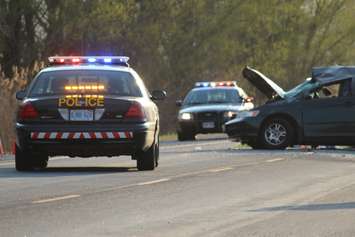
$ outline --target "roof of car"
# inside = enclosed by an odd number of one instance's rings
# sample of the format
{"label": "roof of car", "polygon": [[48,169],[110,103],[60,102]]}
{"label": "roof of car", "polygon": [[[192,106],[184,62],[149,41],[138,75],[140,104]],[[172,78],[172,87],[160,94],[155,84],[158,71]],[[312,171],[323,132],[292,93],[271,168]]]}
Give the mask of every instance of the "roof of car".
{"label": "roof of car", "polygon": [[224,87],[197,87],[192,89],[191,91],[209,90],[234,90],[232,89],[237,90],[241,88],[239,87],[230,87],[226,86]]}
{"label": "roof of car", "polygon": [[113,71],[117,71],[132,72],[134,71],[132,68],[124,66],[111,65],[91,64],[81,64],[79,65],[69,65],[53,66],[47,67],[41,70],[41,72],[63,71],[68,70],[98,70]]}
{"label": "roof of car", "polygon": [[342,80],[353,78],[355,78],[355,66],[331,66],[329,67],[314,67],[312,70],[312,79],[325,84]]}

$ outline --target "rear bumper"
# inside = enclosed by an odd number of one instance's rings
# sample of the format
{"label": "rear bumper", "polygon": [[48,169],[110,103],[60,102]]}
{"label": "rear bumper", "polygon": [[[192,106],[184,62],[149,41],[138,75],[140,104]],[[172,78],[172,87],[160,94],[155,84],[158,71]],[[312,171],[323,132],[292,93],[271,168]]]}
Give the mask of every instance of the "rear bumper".
{"label": "rear bumper", "polygon": [[[58,155],[87,157],[92,156],[106,156],[133,155],[138,152],[147,150],[153,144],[155,136],[155,124],[150,123],[132,124],[111,124],[81,125],[76,126],[68,125],[31,125],[18,123],[16,126],[17,139],[16,143],[22,150],[30,150],[36,152],[44,153],[50,156],[58,156]],[[104,135],[102,136],[90,136],[90,134]],[[37,133],[37,136],[32,135]]]}

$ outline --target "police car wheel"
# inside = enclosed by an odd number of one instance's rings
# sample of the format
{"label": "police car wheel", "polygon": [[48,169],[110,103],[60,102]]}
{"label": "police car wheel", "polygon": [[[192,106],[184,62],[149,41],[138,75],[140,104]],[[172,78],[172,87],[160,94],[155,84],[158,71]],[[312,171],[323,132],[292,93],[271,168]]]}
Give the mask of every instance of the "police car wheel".
{"label": "police car wheel", "polygon": [[183,132],[178,132],[177,135],[179,141],[188,141],[195,140],[195,134]]}
{"label": "police car wheel", "polygon": [[155,167],[158,167],[159,163],[159,159],[160,149],[160,144],[159,139],[158,137],[158,142],[155,152]]}
{"label": "police car wheel", "polygon": [[26,152],[24,151],[16,145],[15,150],[15,166],[17,171],[29,171],[33,169],[33,167],[31,159],[31,154],[30,152]]}
{"label": "police car wheel", "polygon": [[146,151],[145,152],[141,152],[136,156],[137,162],[137,168],[139,171],[154,170],[157,165],[157,161],[159,150],[159,143],[155,143]]}
{"label": "police car wheel", "polygon": [[33,156],[34,161],[33,159],[33,163],[32,165],[34,169],[45,169],[47,167],[48,163],[48,156],[42,154],[38,154]]}
{"label": "police car wheel", "polygon": [[260,142],[264,148],[269,149],[284,149],[288,146],[292,144],[292,141],[294,137],[294,130],[291,124],[286,120],[282,118],[275,118],[267,121],[262,128],[262,130],[259,137],[260,138]]}
{"label": "police car wheel", "polygon": [[185,139],[185,138],[182,133],[178,132],[177,135],[178,142],[179,141],[184,141]]}

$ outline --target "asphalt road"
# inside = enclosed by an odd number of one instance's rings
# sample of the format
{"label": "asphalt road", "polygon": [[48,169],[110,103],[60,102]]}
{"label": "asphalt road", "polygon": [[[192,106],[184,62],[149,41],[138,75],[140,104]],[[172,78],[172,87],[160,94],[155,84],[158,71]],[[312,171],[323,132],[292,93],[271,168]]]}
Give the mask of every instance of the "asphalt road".
{"label": "asphalt road", "polygon": [[112,158],[73,159],[60,157],[50,160],[49,168],[44,171],[21,173],[15,171],[13,162],[8,160],[0,161],[0,236],[68,236],[197,236],[355,236],[355,153],[346,150],[330,151],[326,150],[314,151],[291,150],[283,151],[255,151],[248,149],[235,149],[236,145],[226,140],[205,138],[196,142],[170,142],[162,144],[160,164],[159,168],[152,172],[138,172],[135,167],[135,162],[126,157]]}

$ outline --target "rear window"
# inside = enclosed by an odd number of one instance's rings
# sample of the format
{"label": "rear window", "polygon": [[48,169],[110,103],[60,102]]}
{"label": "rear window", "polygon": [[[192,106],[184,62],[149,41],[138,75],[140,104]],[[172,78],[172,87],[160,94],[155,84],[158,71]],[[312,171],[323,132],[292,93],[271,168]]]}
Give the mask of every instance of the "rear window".
{"label": "rear window", "polygon": [[134,77],[128,72],[113,71],[93,70],[67,70],[63,71],[44,72],[40,74],[30,92],[30,96],[35,96],[35,97],[56,95],[71,94],[107,94],[120,96],[141,97],[142,95]]}

